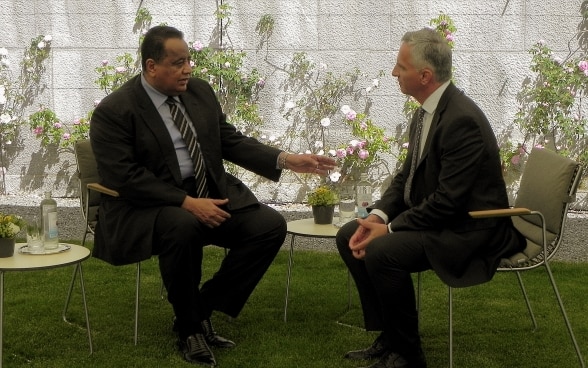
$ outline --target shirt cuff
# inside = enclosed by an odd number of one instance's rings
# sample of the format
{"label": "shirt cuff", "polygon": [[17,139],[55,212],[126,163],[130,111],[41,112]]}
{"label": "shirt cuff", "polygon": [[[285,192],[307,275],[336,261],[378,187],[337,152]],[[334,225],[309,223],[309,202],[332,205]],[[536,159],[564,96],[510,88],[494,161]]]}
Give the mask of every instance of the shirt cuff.
{"label": "shirt cuff", "polygon": [[370,211],[370,214],[376,215],[382,219],[384,223],[388,223],[388,216],[382,211],[378,209],[374,209]]}

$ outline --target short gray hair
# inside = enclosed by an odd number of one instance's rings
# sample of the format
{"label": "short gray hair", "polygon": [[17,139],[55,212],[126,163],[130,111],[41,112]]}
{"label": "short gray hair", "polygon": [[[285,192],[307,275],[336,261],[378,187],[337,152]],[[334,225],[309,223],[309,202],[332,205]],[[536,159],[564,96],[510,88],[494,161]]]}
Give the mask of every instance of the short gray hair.
{"label": "short gray hair", "polygon": [[413,64],[418,68],[422,68],[427,67],[433,70],[435,78],[438,82],[442,83],[451,79],[452,73],[452,53],[451,48],[446,40],[435,30],[428,28],[424,28],[420,30],[408,32],[402,37],[402,41],[411,46],[411,55]]}

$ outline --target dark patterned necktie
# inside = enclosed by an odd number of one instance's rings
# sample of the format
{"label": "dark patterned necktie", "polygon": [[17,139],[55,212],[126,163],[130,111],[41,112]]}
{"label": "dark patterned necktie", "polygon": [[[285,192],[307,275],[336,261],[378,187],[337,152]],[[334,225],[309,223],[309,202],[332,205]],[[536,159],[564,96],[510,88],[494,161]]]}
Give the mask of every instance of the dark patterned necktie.
{"label": "dark patterned necktie", "polygon": [[421,106],[418,113],[419,113],[417,121],[415,136],[413,140],[410,144],[412,148],[412,156],[410,170],[409,175],[406,181],[404,191],[404,201],[407,206],[412,207],[412,202],[410,198],[412,183],[414,175],[417,165],[419,156],[421,136],[425,111]]}
{"label": "dark patterned necktie", "polygon": [[172,118],[175,124],[179,130],[184,141],[187,147],[193,162],[194,170],[194,176],[196,181],[197,195],[200,198],[208,197],[208,189],[205,170],[204,161],[194,133],[184,115],[179,108],[174,98],[170,96],[166,101],[169,106]]}

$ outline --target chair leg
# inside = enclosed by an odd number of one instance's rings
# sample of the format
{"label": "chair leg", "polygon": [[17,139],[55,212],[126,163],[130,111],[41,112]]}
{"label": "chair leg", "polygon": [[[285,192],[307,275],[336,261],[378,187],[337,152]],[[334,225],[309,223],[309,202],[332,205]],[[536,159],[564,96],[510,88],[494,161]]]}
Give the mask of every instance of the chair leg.
{"label": "chair leg", "polygon": [[556,285],[555,280],[552,273],[548,263],[544,262],[551,284],[555,294],[563,317],[571,339],[577,355],[581,368],[585,368],[585,363],[581,353],[576,339],[572,329],[571,323],[570,323],[561,298],[560,294]]}
{"label": "chair leg", "polygon": [[138,330],[139,308],[140,289],[141,267],[141,263],[137,261],[136,274],[136,290],[135,307],[134,330],[134,344],[137,345],[138,341]]}
{"label": "chair leg", "polygon": [[453,289],[450,287],[448,287],[448,311],[449,333],[449,368],[453,368],[453,314],[452,291]]}
{"label": "chair leg", "polygon": [[289,290],[291,277],[291,273],[293,261],[293,248],[294,244],[295,236],[293,233],[291,236],[291,240],[289,254],[287,273],[287,277],[286,290],[285,296],[284,317],[284,322],[287,322],[287,310],[288,306]]}
{"label": "chair leg", "polygon": [[525,300],[526,305],[533,324],[533,330],[535,331],[537,328],[537,322],[529,300],[527,292],[523,282],[521,273],[517,271],[515,271],[521,291]]}

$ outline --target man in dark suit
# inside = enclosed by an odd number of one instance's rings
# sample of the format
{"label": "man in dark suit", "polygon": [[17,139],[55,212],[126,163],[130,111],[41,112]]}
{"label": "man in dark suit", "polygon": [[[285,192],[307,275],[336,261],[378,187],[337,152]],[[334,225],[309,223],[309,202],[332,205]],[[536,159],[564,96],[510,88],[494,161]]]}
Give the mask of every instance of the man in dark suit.
{"label": "man in dark suit", "polygon": [[522,249],[524,241],[509,219],[472,220],[468,215],[468,211],[507,207],[508,199],[502,175],[497,142],[487,118],[475,104],[451,83],[452,53],[446,41],[435,30],[423,29],[404,34],[392,75],[397,78],[402,92],[415,98],[422,106],[412,119],[409,134],[410,141],[408,155],[401,169],[380,199],[372,207],[368,217],[345,224],[337,234],[337,247],[356,283],[361,301],[366,330],[382,332],[372,345],[365,349],[347,352],[345,358],[366,360],[379,358],[370,368],[424,368],[426,364],[420,340],[414,290],[411,273],[432,269],[444,282],[453,287],[463,287],[488,281],[493,277],[501,257]]}
{"label": "man in dark suit", "polygon": [[[282,245],[286,234],[285,220],[278,212],[259,202],[251,191],[239,180],[224,170],[223,160],[227,160],[274,181],[279,179],[282,169],[325,175],[334,167],[334,159],[311,154],[291,155],[243,135],[227,122],[213,91],[207,82],[191,77],[192,69],[189,50],[181,32],[172,27],[159,26],[148,30],[141,45],[142,74],[133,78],[102,100],[95,110],[91,120],[90,137],[103,185],[119,191],[120,197],[115,198],[104,196],[101,201],[93,255],[115,265],[134,263],[158,254],[161,274],[175,314],[174,329],[178,332],[179,344],[185,359],[192,363],[214,366],[216,362],[210,347],[233,347],[234,343],[216,334],[209,319],[214,310],[236,317]],[[211,243],[230,250],[215,275],[200,287],[203,247]]]}

